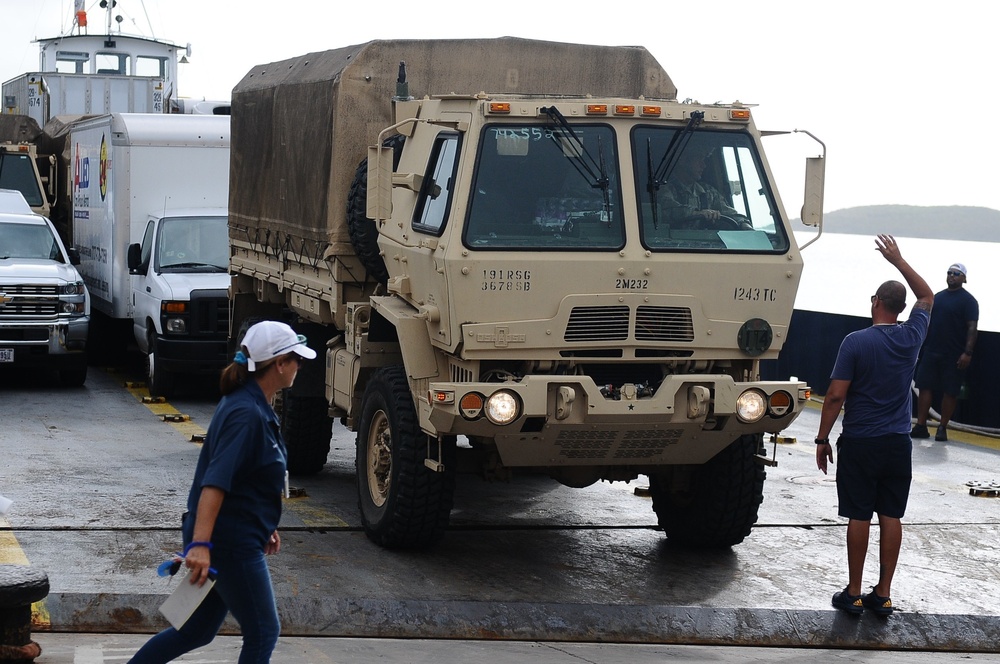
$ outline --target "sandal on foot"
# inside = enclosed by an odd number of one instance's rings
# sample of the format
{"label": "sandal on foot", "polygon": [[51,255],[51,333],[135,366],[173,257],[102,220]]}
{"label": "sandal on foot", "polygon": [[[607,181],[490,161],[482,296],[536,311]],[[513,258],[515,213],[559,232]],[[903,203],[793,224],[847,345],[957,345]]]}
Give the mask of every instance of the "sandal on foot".
{"label": "sandal on foot", "polygon": [[850,595],[846,587],[845,589],[834,594],[832,600],[832,605],[836,608],[854,615],[858,615],[863,614],[864,606],[861,595]]}
{"label": "sandal on foot", "polygon": [[891,615],[894,609],[891,598],[878,596],[873,587],[871,592],[861,597],[862,605],[867,608],[873,611],[876,615],[884,617]]}

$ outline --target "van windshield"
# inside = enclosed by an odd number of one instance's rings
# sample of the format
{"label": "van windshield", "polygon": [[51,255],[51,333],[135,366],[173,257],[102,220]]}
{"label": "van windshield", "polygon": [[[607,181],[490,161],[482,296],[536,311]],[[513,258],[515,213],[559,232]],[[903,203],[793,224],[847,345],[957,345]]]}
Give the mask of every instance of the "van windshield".
{"label": "van windshield", "polygon": [[163,219],[160,226],[156,268],[159,272],[224,272],[228,271],[229,255],[227,217],[176,217]]}
{"label": "van windshield", "polygon": [[642,244],[653,251],[735,251],[782,253],[789,249],[789,242],[771,193],[755,146],[749,135],[741,132],[698,130],[674,139],[680,130],[674,128],[639,126],[632,131],[632,141]]}
{"label": "van windshield", "polygon": [[624,226],[621,210],[618,161],[613,131],[606,125],[574,125],[572,134],[553,126],[504,124],[488,126],[483,134],[464,237],[465,245],[472,249],[609,250],[624,246]]}

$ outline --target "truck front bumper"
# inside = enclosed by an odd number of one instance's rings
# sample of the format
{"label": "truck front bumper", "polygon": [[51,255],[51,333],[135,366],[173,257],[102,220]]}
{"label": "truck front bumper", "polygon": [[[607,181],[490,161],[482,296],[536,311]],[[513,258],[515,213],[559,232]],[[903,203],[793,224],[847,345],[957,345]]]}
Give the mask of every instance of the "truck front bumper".
{"label": "truck front bumper", "polygon": [[[645,395],[641,387],[625,385],[609,399],[589,376],[529,376],[508,383],[464,383],[432,382],[425,400],[420,401],[422,419],[434,433],[472,436],[493,439],[506,466],[612,465],[623,466],[705,463],[741,435],[780,432],[792,422],[808,401],[809,388],[801,382],[735,382],[729,375],[668,375],[653,394]],[[505,403],[517,411],[509,424],[499,424],[489,417],[485,405],[498,392],[504,393]],[[738,404],[748,400],[760,406],[756,414],[749,418],[746,407],[738,414]]]}
{"label": "truck front bumper", "polygon": [[156,340],[157,355],[156,360],[158,365],[165,370],[177,373],[189,373],[194,374],[217,373],[228,363],[228,343],[226,339],[195,339],[158,336]]}
{"label": "truck front bumper", "polygon": [[84,358],[89,325],[89,316],[83,316],[70,319],[63,319],[56,321],[29,322],[25,321],[7,321],[0,323],[0,352],[0,358],[11,360],[0,362],[0,367],[5,365],[58,368],[64,365],[79,363]]}

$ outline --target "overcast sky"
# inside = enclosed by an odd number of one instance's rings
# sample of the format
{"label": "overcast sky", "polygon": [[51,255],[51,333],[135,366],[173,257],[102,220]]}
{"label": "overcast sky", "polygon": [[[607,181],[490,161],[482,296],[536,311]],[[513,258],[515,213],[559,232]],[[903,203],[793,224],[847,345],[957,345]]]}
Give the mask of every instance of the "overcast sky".
{"label": "overcast sky", "polygon": [[[993,109],[1000,111],[1000,87],[996,83],[995,18],[991,3],[978,0],[843,0],[820,3],[786,0],[619,2],[591,5],[575,2],[509,0],[502,3],[432,0],[428,2],[315,0],[277,2],[202,0],[117,0],[124,32],[192,45],[190,64],[181,65],[179,86],[181,96],[228,100],[231,89],[253,65],[381,38],[461,38],[509,36],[606,45],[645,45],[671,75],[682,99],[752,103],[758,128],[770,130],[805,128],[827,143],[826,211],[872,204],[967,205],[1000,209],[997,122],[988,119]],[[4,39],[0,43],[0,81],[38,68],[38,46],[31,40],[55,36],[69,27],[73,0],[0,0]],[[802,196],[802,162],[819,151],[814,142],[801,135],[766,139],[766,149],[789,215],[797,216]],[[104,24],[104,13],[93,0],[87,0],[92,35]]]}

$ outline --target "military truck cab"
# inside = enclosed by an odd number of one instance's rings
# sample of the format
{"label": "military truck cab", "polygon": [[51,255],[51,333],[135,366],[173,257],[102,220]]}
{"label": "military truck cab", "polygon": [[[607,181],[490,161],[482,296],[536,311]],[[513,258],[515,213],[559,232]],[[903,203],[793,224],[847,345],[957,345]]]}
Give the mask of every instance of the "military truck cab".
{"label": "military truck cab", "polygon": [[[671,80],[645,50],[505,39],[375,42],[256,67],[234,90],[230,241],[234,330],[254,316],[285,317],[328,348],[326,366],[306,370],[286,396],[284,425],[292,472],[317,472],[327,460],[330,416],[357,432],[358,496],[368,537],[389,547],[423,546],[439,539],[448,524],[456,469],[464,459],[488,477],[505,479],[516,469],[542,470],[569,487],[648,476],[658,522],[673,541],[701,546],[731,546],[749,534],[764,492],[763,435],[787,428],[808,401],[809,386],[797,381],[761,381],[760,361],[775,358],[786,338],[803,262],[747,106],[679,102]],[[810,168],[803,219],[821,220],[822,159]],[[393,105],[373,106],[376,90]]]}

